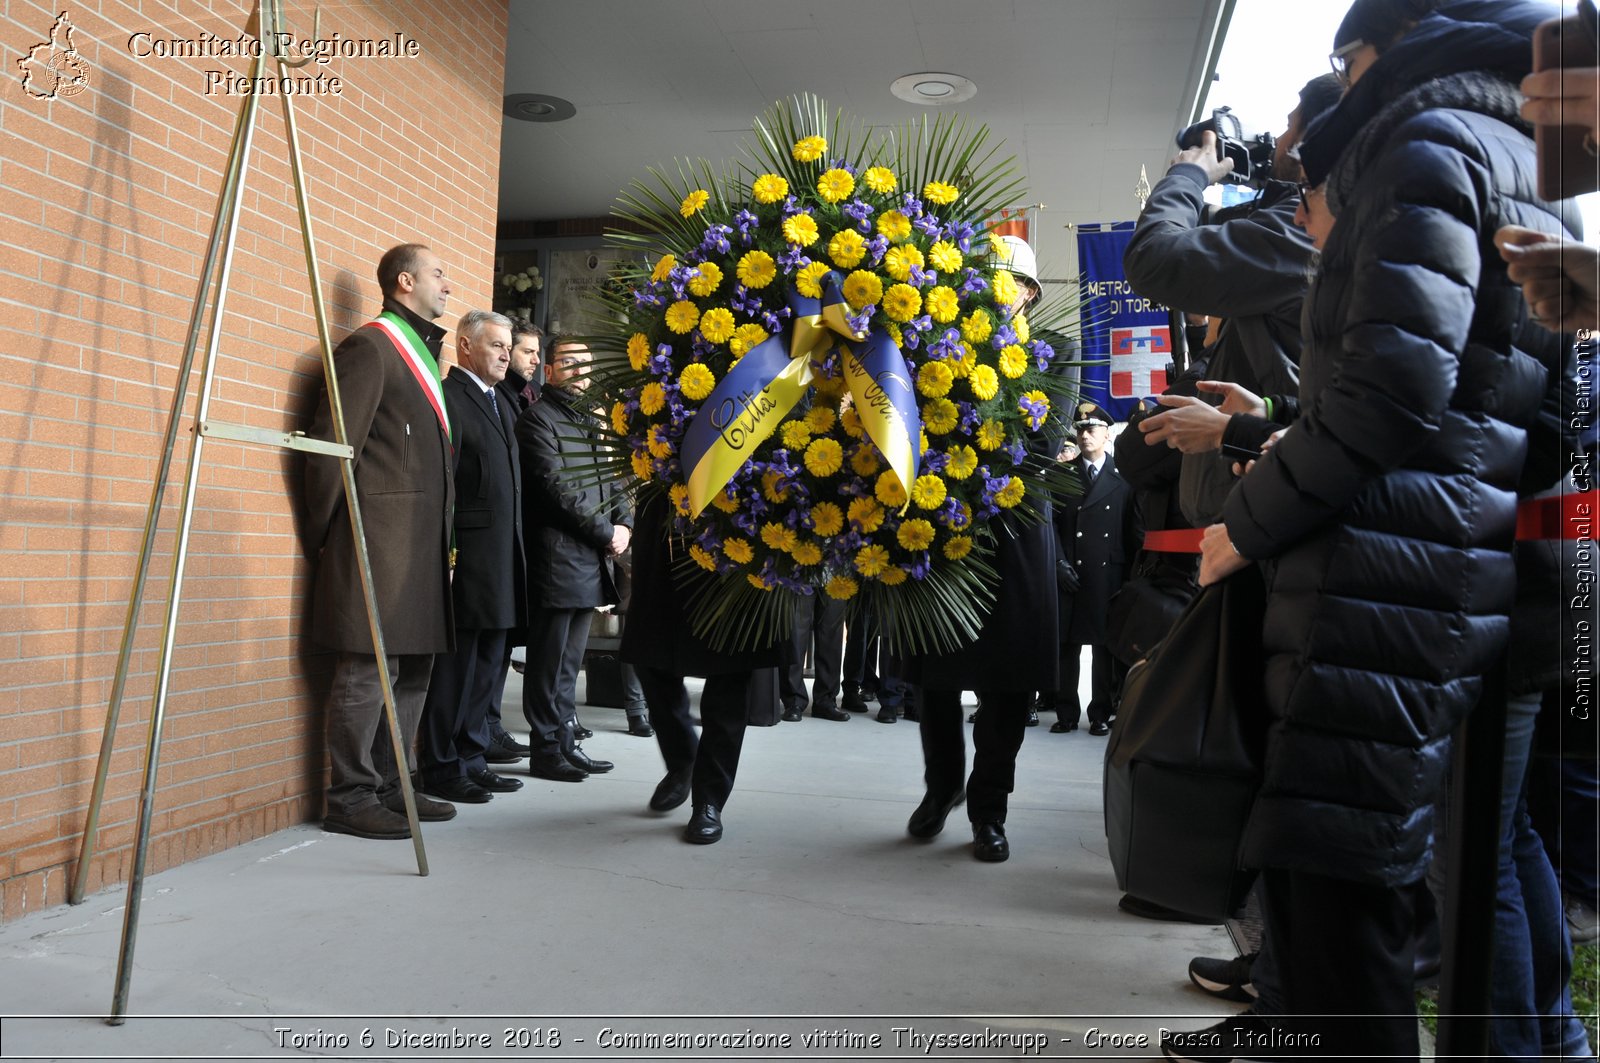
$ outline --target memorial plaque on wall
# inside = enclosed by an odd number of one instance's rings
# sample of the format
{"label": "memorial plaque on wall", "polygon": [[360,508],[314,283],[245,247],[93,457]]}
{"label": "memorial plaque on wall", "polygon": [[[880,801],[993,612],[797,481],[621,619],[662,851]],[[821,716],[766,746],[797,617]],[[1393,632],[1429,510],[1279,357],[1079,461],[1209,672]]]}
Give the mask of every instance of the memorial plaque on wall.
{"label": "memorial plaque on wall", "polygon": [[622,254],[613,250],[559,250],[549,252],[549,265],[546,289],[548,300],[546,323],[548,332],[565,334],[590,334],[599,330],[602,308],[595,298],[595,293],[607,283]]}

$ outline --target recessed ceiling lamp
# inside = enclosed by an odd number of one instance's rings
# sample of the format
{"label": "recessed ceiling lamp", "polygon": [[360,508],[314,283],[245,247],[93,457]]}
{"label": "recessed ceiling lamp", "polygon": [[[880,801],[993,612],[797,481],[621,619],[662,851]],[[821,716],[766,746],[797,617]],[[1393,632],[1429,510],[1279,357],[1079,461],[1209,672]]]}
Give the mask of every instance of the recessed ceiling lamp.
{"label": "recessed ceiling lamp", "polygon": [[974,97],[978,87],[970,80],[955,74],[934,72],[911,73],[896,79],[891,86],[891,93],[901,100],[921,105],[934,106],[963,102]]}
{"label": "recessed ceiling lamp", "polygon": [[576,114],[575,105],[564,99],[547,95],[528,93],[505,96],[503,107],[504,114],[514,119],[533,122],[557,122],[567,120]]}

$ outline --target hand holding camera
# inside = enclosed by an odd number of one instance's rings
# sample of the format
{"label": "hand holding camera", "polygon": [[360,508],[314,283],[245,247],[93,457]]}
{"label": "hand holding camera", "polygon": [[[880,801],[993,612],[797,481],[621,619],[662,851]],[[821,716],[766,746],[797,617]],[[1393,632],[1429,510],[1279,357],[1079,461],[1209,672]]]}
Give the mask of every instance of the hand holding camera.
{"label": "hand holding camera", "polygon": [[1224,156],[1218,148],[1216,134],[1208,129],[1201,132],[1199,145],[1185,149],[1173,157],[1169,165],[1190,164],[1200,167],[1205,173],[1208,185],[1218,183],[1228,178],[1234,171],[1234,159]]}

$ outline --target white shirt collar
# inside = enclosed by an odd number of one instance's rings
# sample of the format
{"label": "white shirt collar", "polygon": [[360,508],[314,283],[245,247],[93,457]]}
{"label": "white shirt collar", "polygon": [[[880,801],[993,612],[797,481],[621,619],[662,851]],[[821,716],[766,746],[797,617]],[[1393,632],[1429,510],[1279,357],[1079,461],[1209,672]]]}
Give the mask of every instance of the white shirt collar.
{"label": "white shirt collar", "polygon": [[464,373],[486,393],[493,389],[492,385],[485,384],[485,382],[463,364],[457,363],[456,367]]}

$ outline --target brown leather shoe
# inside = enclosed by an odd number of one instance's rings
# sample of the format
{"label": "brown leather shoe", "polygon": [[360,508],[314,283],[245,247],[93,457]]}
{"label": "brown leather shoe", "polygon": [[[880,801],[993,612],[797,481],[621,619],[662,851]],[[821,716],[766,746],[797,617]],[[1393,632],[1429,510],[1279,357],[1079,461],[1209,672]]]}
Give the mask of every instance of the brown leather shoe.
{"label": "brown leather shoe", "polygon": [[406,816],[396,814],[380,804],[374,803],[348,815],[330,814],[324,818],[323,830],[369,839],[386,840],[406,839],[412,837]]}

